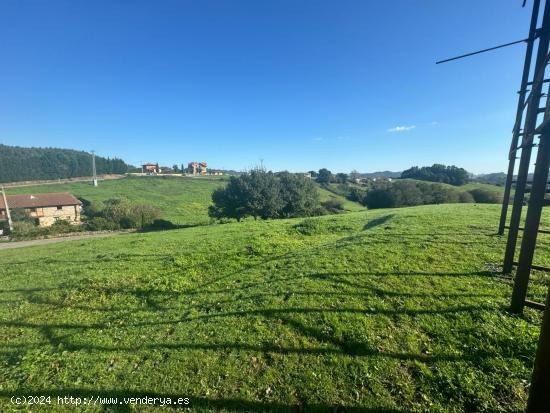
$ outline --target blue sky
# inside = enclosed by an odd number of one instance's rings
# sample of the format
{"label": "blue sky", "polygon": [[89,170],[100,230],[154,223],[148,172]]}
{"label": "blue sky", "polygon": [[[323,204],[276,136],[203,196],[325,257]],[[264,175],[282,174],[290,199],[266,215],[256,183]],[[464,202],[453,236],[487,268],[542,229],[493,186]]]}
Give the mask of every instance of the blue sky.
{"label": "blue sky", "polygon": [[413,165],[456,164],[476,173],[504,171],[513,122],[525,46],[520,45],[442,65],[433,64],[439,59],[527,37],[531,2],[522,10],[520,0],[449,1],[423,0],[379,1],[372,0],[168,1],[61,1],[2,1],[0,7],[0,143],[24,146],[51,146],[97,151],[100,155],[120,157],[133,164],[146,161],[170,165],[205,159],[211,166],[238,169],[250,168],[263,162],[269,169],[298,171],[327,167],[334,171],[402,170]]}

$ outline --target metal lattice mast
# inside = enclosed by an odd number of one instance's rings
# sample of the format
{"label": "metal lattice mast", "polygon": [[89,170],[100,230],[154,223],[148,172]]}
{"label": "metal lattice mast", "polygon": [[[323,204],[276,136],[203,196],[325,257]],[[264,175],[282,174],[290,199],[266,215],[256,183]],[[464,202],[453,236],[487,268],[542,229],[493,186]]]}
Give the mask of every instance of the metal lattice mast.
{"label": "metal lattice mast", "polygon": [[[509,157],[509,165],[499,228],[499,233],[503,234],[505,228],[509,229],[503,268],[503,272],[509,273],[516,264],[517,268],[512,295],[511,310],[520,314],[526,305],[544,311],[543,319],[529,394],[527,413],[548,413],[550,406],[550,285],[545,304],[526,300],[531,269],[550,272],[550,268],[533,264],[538,233],[550,234],[550,230],[539,229],[542,210],[544,206],[550,206],[550,200],[544,196],[548,191],[548,179],[550,164],[550,99],[547,93],[542,93],[544,84],[550,83],[550,79],[545,79],[546,68],[550,61],[550,0],[545,0],[541,28],[536,28],[541,0],[534,0],[533,10],[525,60],[517,111]],[[522,208],[524,203],[531,157],[535,136],[539,136],[539,141],[532,185],[529,191],[529,199],[524,229],[520,227]],[[506,226],[507,211],[514,173],[516,154],[521,151],[520,161],[517,176],[513,207],[509,226]],[[538,46],[532,80],[529,81],[530,69],[534,44],[538,38]],[[515,263],[514,258],[519,231],[523,231],[519,260]],[[515,42],[437,62],[441,63],[517,43]],[[523,130],[520,129],[525,109],[527,109]],[[542,97],[546,97],[545,108],[540,107]],[[528,85],[533,89],[526,99]],[[539,121],[540,114],[544,114],[542,122]],[[521,135],[521,144],[517,146]]]}
{"label": "metal lattice mast", "polygon": [[503,235],[506,226],[508,206],[510,198],[510,194],[514,176],[516,155],[515,151],[521,132],[521,126],[525,104],[525,99],[527,92],[534,43],[537,33],[537,24],[540,6],[540,0],[535,0],[533,6],[524,64],[524,67],[520,86],[515,124],[513,130],[512,139],[509,156],[509,163],[504,193],[499,227],[498,231],[499,235]]}
{"label": "metal lattice mast", "polygon": [[518,150],[521,150],[520,163],[518,169],[513,206],[509,227],[506,249],[503,266],[503,273],[510,273],[513,267],[519,229],[527,182],[535,131],[539,114],[546,110],[539,108],[542,95],[542,88],[545,80],[544,77],[545,69],[548,63],[548,54],[550,39],[550,34],[546,28],[550,27],[550,1],[545,2],[542,26],[539,30],[538,43],[538,47],[533,81],[529,82],[532,87],[531,92],[524,105],[527,109],[522,136],[521,145],[513,147],[510,156],[514,158]]}

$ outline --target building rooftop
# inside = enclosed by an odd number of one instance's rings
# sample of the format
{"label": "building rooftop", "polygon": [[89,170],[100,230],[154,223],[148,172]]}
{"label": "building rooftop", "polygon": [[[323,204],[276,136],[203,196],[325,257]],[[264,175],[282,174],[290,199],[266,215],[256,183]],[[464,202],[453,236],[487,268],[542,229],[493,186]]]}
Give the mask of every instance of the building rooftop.
{"label": "building rooftop", "polygon": [[[11,195],[7,195],[8,204],[10,209],[21,208],[49,207],[52,206],[61,206],[80,205],[83,203],[67,191],[60,193],[51,193],[31,194]],[[4,198],[0,196],[0,209],[5,209]]]}

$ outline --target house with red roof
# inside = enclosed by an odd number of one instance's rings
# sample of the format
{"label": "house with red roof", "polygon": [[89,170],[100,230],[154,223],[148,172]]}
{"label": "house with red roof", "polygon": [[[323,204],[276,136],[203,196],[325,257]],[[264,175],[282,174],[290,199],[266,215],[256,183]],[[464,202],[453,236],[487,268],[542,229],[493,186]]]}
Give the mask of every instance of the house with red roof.
{"label": "house with red roof", "polygon": [[[81,217],[81,208],[82,202],[71,194],[66,192],[60,193],[48,193],[30,194],[8,195],[6,196],[8,207],[13,215],[13,211],[18,209],[23,210],[33,219],[36,225],[44,227],[49,226],[58,221],[63,220],[73,224],[79,224]],[[6,206],[3,198],[0,196],[0,220],[7,220]]]}

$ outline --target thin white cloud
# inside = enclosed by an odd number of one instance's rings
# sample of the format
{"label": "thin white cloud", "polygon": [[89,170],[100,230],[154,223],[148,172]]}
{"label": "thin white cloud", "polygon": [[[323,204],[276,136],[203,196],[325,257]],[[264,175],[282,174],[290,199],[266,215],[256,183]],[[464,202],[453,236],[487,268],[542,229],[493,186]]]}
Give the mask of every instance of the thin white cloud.
{"label": "thin white cloud", "polygon": [[403,132],[411,130],[415,128],[417,126],[415,125],[411,125],[407,126],[398,126],[388,129],[387,128],[387,132]]}
{"label": "thin white cloud", "polygon": [[311,140],[315,141],[321,141],[324,139],[321,137],[316,137]]}
{"label": "thin white cloud", "polygon": [[440,122],[435,121],[433,121],[429,124],[433,126],[440,124],[438,123]]}

